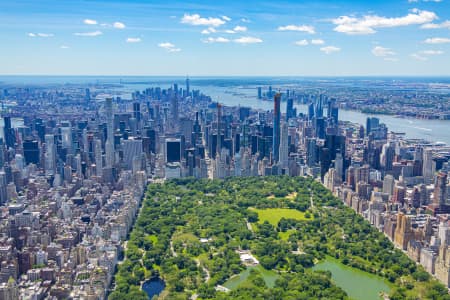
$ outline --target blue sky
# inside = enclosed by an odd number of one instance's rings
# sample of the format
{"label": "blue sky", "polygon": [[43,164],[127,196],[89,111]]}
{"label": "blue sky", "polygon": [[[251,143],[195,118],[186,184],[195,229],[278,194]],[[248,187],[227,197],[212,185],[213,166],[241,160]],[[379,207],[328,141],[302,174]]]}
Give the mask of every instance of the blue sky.
{"label": "blue sky", "polygon": [[91,75],[263,75],[336,76],[345,75],[419,75],[431,76],[450,75],[450,0],[330,1],[165,1],[98,1],[0,0],[0,74]]}

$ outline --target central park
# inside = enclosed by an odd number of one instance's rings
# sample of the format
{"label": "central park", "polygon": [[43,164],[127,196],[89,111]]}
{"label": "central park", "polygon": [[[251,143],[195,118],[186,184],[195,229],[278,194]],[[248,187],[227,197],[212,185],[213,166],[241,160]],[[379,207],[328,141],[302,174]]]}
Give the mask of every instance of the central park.
{"label": "central park", "polygon": [[450,299],[446,289],[393,245],[385,236],[331,194],[322,184],[307,177],[270,176],[262,177],[230,178],[223,180],[189,179],[175,180],[149,185],[141,210],[127,243],[124,261],[120,263],[115,278],[115,286],[108,299],[236,299],[413,299]]}

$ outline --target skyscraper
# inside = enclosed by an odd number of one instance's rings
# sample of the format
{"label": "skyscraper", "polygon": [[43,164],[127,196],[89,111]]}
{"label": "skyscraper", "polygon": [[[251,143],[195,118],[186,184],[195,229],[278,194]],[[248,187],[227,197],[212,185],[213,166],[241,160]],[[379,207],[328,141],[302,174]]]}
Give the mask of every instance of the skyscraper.
{"label": "skyscraper", "polygon": [[113,113],[113,109],[112,98],[107,98],[105,102],[105,109],[107,125],[107,139],[105,144],[106,162],[106,166],[110,168],[114,165],[115,161],[114,140],[114,134]]}
{"label": "skyscraper", "polygon": [[189,97],[190,95],[190,81],[188,76],[186,79],[186,96]]}
{"label": "skyscraper", "polygon": [[217,103],[217,132],[216,155],[213,157],[215,158],[220,156],[222,146],[221,143],[221,126],[222,110],[221,112],[222,107],[220,103]]}
{"label": "skyscraper", "polygon": [[280,156],[280,163],[283,168],[287,167],[288,165],[289,148],[288,147],[288,126],[286,122],[283,122],[282,126],[281,127],[280,146],[279,154]]}
{"label": "skyscraper", "polygon": [[279,159],[280,137],[280,131],[281,113],[280,109],[281,95],[280,93],[276,93],[274,97],[274,104],[273,131],[273,161],[278,163]]}
{"label": "skyscraper", "polygon": [[447,173],[443,172],[439,172],[435,177],[434,199],[434,204],[436,207],[440,207],[446,204],[447,196]]}
{"label": "skyscraper", "polygon": [[46,134],[45,137],[45,171],[47,175],[53,175],[55,174],[56,166],[56,147],[54,141],[54,135],[50,134]]}

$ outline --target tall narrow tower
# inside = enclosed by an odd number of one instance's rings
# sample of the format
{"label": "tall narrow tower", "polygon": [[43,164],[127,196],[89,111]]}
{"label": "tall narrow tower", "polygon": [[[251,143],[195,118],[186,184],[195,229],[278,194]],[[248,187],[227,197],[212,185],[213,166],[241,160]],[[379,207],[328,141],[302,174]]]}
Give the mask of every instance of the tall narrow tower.
{"label": "tall narrow tower", "polygon": [[276,93],[274,97],[274,107],[273,128],[273,162],[275,163],[279,161],[280,136],[280,131],[281,113],[280,109],[281,95],[280,93]]}
{"label": "tall narrow tower", "polygon": [[221,145],[221,127],[222,109],[222,105],[219,103],[217,103],[217,142],[216,153],[216,157],[219,157],[220,155],[222,146]]}
{"label": "tall narrow tower", "polygon": [[114,156],[115,158],[114,147],[114,138],[113,109],[112,98],[107,98],[105,102],[105,107],[107,126],[107,139],[105,145],[106,161],[107,167],[111,167],[113,166],[115,161]]}
{"label": "tall narrow tower", "polygon": [[186,92],[188,98],[190,95],[190,81],[188,75],[186,78]]}

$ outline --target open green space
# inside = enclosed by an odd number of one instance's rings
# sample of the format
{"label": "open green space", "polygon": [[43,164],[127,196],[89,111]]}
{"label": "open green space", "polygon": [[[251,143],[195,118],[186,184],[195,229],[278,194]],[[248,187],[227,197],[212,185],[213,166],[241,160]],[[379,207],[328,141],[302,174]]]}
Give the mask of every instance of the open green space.
{"label": "open green space", "polygon": [[312,220],[314,217],[310,213],[308,219],[305,215],[306,213],[293,209],[283,208],[276,208],[260,209],[250,208],[258,214],[259,219],[258,223],[263,223],[267,221],[272,225],[276,227],[282,218],[288,219],[301,220]]}
{"label": "open green space", "polygon": [[[371,295],[376,294],[376,290],[390,287],[389,296],[391,300],[450,299],[446,289],[401,251],[396,249],[386,237],[335,197],[321,184],[311,178],[303,177],[270,176],[258,177],[228,178],[224,180],[199,180],[191,178],[171,180],[161,184],[152,184],[148,186],[142,208],[128,239],[124,261],[119,265],[115,278],[115,288],[108,298],[114,300],[147,300],[147,294],[141,288],[142,283],[158,277],[165,282],[164,290],[158,296],[159,300],[190,299],[194,294],[200,299],[236,300],[295,299],[363,299],[353,291],[362,287]],[[259,260],[259,266],[249,268],[241,261],[239,253],[245,249]],[[228,293],[215,290],[220,284],[232,288]],[[329,271],[319,271],[320,267]],[[314,204],[311,208],[311,195]]]}
{"label": "open green space", "polygon": [[257,266],[251,266],[246,269],[239,274],[231,278],[224,283],[223,286],[231,290],[235,289],[247,280],[250,274],[251,270],[253,270],[257,271],[261,275],[264,280],[265,284],[270,288],[272,288],[275,286],[275,282],[278,277],[279,277],[277,273],[273,271],[264,269],[264,268],[259,265]]}
{"label": "open green space", "polygon": [[340,262],[336,259],[328,257],[326,259],[320,262],[313,267],[314,270],[330,271],[332,275],[332,280],[347,293],[349,297],[355,300],[376,300],[383,299],[380,293],[386,293],[387,296],[391,289],[391,284],[388,283],[386,279],[345,265]]}

